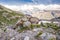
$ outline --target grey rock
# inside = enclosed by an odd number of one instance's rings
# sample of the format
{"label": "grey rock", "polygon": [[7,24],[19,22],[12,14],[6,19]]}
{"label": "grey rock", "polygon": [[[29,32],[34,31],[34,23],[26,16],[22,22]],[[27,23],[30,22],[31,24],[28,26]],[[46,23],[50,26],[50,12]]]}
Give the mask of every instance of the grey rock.
{"label": "grey rock", "polygon": [[60,29],[59,29],[56,34],[57,37],[56,40],[60,40]]}
{"label": "grey rock", "polygon": [[52,33],[43,33],[40,37],[44,40],[48,40],[52,38],[56,40],[56,35],[50,34]]}
{"label": "grey rock", "polygon": [[12,29],[8,28],[6,30],[7,38],[10,39],[16,35],[19,34],[18,32]]}
{"label": "grey rock", "polygon": [[0,40],[5,40],[6,39],[6,35],[3,30],[0,29]]}
{"label": "grey rock", "polygon": [[23,23],[23,27],[30,27],[31,26],[31,22],[27,21]]}

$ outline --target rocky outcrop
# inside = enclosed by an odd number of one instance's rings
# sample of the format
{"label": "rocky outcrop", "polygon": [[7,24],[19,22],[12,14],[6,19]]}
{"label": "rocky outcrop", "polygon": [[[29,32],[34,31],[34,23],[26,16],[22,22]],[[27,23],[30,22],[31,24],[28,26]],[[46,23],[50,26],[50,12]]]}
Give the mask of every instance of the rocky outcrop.
{"label": "rocky outcrop", "polygon": [[39,20],[39,19],[35,17],[32,17],[28,20],[33,24],[38,24]]}
{"label": "rocky outcrop", "polygon": [[27,26],[26,27],[31,26],[31,24],[38,24],[39,20],[38,18],[32,17],[29,15],[23,17],[21,17],[20,20],[17,21],[16,26],[21,26],[19,27],[23,26],[21,27],[25,26],[23,27]]}

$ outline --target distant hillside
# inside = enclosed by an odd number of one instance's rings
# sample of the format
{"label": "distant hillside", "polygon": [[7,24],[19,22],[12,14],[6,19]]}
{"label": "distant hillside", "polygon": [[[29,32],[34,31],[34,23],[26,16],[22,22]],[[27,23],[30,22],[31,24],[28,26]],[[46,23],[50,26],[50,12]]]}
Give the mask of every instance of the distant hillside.
{"label": "distant hillside", "polygon": [[56,17],[60,17],[60,11],[56,10],[41,10],[43,11],[39,10],[40,11],[36,10],[38,11],[32,11],[32,14],[30,14],[34,17],[36,17],[40,19],[45,19],[49,20],[55,18]]}
{"label": "distant hillside", "polygon": [[15,11],[9,9],[1,5],[0,6],[0,26],[3,25],[7,25],[16,23],[16,22],[20,17],[24,15],[23,13],[19,12],[19,13]]}

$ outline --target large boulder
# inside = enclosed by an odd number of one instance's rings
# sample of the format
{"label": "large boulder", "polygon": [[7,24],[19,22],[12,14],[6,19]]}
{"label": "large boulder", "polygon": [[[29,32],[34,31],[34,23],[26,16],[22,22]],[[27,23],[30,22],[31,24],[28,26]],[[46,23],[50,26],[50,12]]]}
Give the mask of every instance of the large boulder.
{"label": "large boulder", "polygon": [[31,26],[31,22],[27,21],[23,23],[23,27],[30,27]]}
{"label": "large boulder", "polygon": [[39,19],[35,17],[32,17],[28,20],[33,24],[37,24],[39,21]]}

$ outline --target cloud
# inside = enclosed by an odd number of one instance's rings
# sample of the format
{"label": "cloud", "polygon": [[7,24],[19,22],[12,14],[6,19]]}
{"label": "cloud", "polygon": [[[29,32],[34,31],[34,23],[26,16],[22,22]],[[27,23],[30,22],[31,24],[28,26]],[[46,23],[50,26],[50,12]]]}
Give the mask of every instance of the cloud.
{"label": "cloud", "polygon": [[45,4],[34,5],[30,5],[26,4],[22,5],[11,5],[1,4],[4,6],[13,10],[18,11],[23,10],[21,11],[31,10],[35,8],[37,8],[41,10],[60,10],[60,5],[56,4],[44,5]]}

